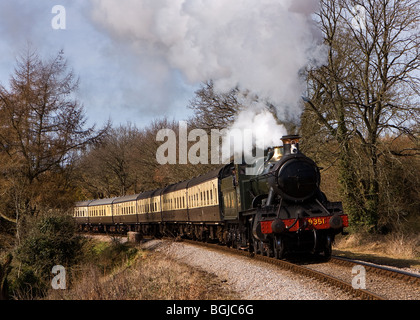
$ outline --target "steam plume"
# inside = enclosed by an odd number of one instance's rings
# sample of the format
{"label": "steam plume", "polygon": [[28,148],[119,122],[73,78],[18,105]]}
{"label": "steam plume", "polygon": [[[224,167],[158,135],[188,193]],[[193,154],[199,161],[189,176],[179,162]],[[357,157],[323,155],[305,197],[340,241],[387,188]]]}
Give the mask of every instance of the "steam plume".
{"label": "steam plume", "polygon": [[[311,17],[318,5],[318,0],[128,0],[92,0],[95,8],[93,18],[96,23],[107,31],[118,44],[128,44],[136,54],[142,66],[150,66],[150,73],[154,78],[167,75],[175,70],[192,84],[212,80],[216,91],[226,92],[235,87],[250,91],[261,101],[268,101],[277,108],[277,115],[280,119],[286,115],[300,115],[300,98],[305,87],[298,74],[310,63],[323,63],[323,51]],[[238,118],[233,128],[254,128],[258,124],[270,125],[269,135],[286,133],[284,127],[278,126],[270,114],[251,104]],[[265,145],[278,145],[280,136],[276,136],[276,141],[266,140]]]}
{"label": "steam plume", "polygon": [[216,90],[225,91],[237,86],[251,91],[260,97],[267,98],[279,108],[279,116],[283,113],[282,108],[292,108],[289,112],[298,111],[297,106],[303,87],[299,77],[299,71],[307,65],[309,61],[319,61],[322,57],[310,16],[317,7],[317,0],[152,0],[92,0],[94,4],[93,18],[95,22],[106,30],[116,42],[130,45],[144,66],[148,60],[154,78],[157,73],[163,76],[176,69],[191,83],[197,83],[213,79]]}

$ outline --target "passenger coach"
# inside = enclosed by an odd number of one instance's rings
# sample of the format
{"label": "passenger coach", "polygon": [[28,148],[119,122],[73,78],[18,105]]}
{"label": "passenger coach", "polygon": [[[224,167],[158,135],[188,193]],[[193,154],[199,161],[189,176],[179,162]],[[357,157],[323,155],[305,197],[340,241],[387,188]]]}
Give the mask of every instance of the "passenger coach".
{"label": "passenger coach", "polygon": [[158,230],[163,231],[167,224],[176,223],[182,231],[191,232],[193,223],[209,223],[213,224],[222,222],[219,206],[219,174],[221,170],[217,169],[204,175],[182,182],[170,185],[165,188],[128,196],[105,199],[77,202],[74,209],[74,217],[83,230],[112,231],[141,231],[148,233],[152,230]]}

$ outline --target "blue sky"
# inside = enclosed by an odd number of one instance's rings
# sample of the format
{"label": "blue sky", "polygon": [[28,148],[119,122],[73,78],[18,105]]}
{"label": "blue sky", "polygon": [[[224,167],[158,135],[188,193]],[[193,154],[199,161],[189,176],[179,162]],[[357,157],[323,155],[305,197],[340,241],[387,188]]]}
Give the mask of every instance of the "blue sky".
{"label": "blue sky", "polygon": [[[144,64],[126,45],[116,42],[92,19],[95,9],[90,1],[82,0],[1,0],[0,5],[0,83],[7,88],[10,76],[13,72],[16,57],[25,47],[28,42],[45,58],[56,54],[59,50],[63,49],[69,65],[79,77],[80,81],[77,97],[84,105],[89,125],[95,123],[100,126],[110,118],[115,126],[129,122],[141,127],[146,126],[154,119],[166,116],[170,119],[182,120],[191,115],[191,111],[186,107],[199,83],[188,83],[176,69],[167,71],[164,77],[158,78],[148,70],[143,70]],[[65,7],[66,29],[54,29],[51,22],[57,14],[52,13],[52,9],[56,4]]]}

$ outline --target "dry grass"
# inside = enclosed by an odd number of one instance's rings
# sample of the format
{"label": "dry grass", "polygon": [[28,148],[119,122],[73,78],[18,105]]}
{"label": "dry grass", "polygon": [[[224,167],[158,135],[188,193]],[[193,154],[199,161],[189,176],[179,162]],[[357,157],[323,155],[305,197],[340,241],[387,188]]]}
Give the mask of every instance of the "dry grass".
{"label": "dry grass", "polygon": [[334,247],[335,251],[335,254],[347,255],[353,258],[358,258],[369,261],[393,265],[400,267],[411,267],[420,268],[420,234],[414,234],[408,235],[400,234],[378,235],[374,235],[366,233],[358,233],[337,239]]}
{"label": "dry grass", "polygon": [[85,265],[85,271],[79,280],[67,290],[53,290],[46,299],[97,300],[197,300],[220,299],[235,299],[235,295],[215,276],[202,271],[193,269],[186,265],[168,258],[160,253],[139,251],[136,257],[117,268],[110,275],[104,275],[99,268]]}

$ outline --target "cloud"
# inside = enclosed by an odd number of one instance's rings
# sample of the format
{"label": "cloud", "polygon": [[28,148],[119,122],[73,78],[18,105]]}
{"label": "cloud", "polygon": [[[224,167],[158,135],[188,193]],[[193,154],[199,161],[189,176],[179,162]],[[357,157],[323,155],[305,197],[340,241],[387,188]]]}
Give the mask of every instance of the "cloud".
{"label": "cloud", "polygon": [[128,0],[117,1],[109,0],[92,0],[94,10],[92,14],[93,21],[110,35],[118,45],[128,45],[137,58],[138,62],[150,76],[152,83],[162,81],[177,69],[188,83],[194,84],[212,79],[217,90],[226,91],[237,86],[251,91],[258,96],[269,100],[277,106],[280,116],[287,109],[291,112],[299,112],[299,100],[304,87],[298,73],[310,62],[322,61],[322,54],[310,15],[317,7],[317,0],[261,0]]}

